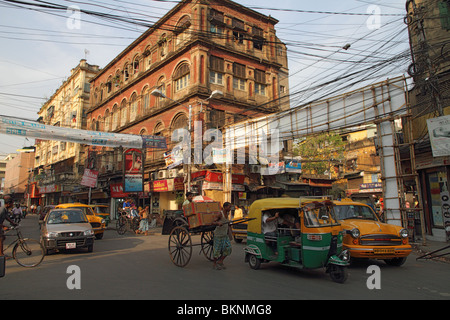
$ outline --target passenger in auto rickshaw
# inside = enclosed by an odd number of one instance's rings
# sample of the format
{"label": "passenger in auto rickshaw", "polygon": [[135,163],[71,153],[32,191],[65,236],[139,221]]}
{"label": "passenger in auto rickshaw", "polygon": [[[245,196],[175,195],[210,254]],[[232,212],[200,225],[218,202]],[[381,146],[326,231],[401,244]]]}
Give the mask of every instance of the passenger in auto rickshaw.
{"label": "passenger in auto rickshaw", "polygon": [[[262,221],[262,231],[265,237],[266,243],[273,251],[276,256],[278,254],[277,243],[277,238],[280,232],[281,231],[286,233],[287,232],[294,236],[300,235],[300,221],[297,214],[293,214],[292,212],[284,212],[280,214],[279,210],[270,210],[263,212]],[[280,224],[281,228],[278,227]]]}

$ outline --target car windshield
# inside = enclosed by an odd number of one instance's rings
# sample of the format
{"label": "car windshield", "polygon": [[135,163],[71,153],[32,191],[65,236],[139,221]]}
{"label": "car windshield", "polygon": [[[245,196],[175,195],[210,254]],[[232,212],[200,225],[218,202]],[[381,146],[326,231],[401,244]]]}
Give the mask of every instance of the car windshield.
{"label": "car windshield", "polygon": [[51,211],[48,215],[47,222],[49,224],[56,224],[77,223],[86,223],[88,222],[85,216],[81,210],[53,210],[55,211]]}
{"label": "car windshield", "polygon": [[75,209],[75,208],[79,210],[82,210],[83,211],[85,215],[94,215],[94,213],[92,209],[93,208],[87,207],[71,207]]}
{"label": "car windshield", "polygon": [[336,216],[338,220],[353,219],[376,220],[378,220],[373,211],[370,207],[361,205],[337,205],[336,207],[335,205],[335,210]]}
{"label": "car windshield", "polygon": [[108,213],[109,209],[108,211],[108,207],[95,207],[95,212],[99,214]]}
{"label": "car windshield", "polygon": [[313,206],[305,206],[303,209],[305,226],[310,227],[316,227],[329,226],[339,224],[336,220],[334,210],[334,206],[328,205],[317,204]]}

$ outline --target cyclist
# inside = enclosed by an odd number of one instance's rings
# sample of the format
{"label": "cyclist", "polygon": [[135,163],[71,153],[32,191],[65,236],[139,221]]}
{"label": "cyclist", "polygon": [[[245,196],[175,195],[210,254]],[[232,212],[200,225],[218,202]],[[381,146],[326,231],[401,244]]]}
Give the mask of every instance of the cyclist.
{"label": "cyclist", "polygon": [[18,203],[16,203],[12,210],[13,218],[16,223],[19,223],[23,214],[22,209],[21,211],[20,204]]}
{"label": "cyclist", "polygon": [[13,226],[17,226],[17,224],[10,218],[8,214],[8,210],[13,207],[13,199],[11,198],[6,198],[5,201],[5,205],[0,208],[0,256],[4,256],[3,249],[3,242],[5,238],[4,235],[4,228],[3,224],[4,220],[6,220]]}

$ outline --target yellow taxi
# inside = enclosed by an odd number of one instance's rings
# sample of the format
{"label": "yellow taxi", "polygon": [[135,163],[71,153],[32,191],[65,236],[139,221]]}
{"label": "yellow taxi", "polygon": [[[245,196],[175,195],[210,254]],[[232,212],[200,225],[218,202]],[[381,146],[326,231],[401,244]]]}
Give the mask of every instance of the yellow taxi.
{"label": "yellow taxi", "polygon": [[110,219],[110,208],[108,205],[96,204],[91,204],[90,206],[93,210],[96,216],[97,216],[105,220],[105,225],[108,226]]}
{"label": "yellow taxi", "polygon": [[337,218],[346,232],[344,237],[343,248],[348,250],[352,258],[367,258],[384,260],[388,265],[401,266],[405,262],[412,249],[408,237],[408,231],[402,227],[381,222],[371,207],[363,203],[355,202],[350,199],[343,199],[339,201],[333,201],[335,205],[335,213]]}
{"label": "yellow taxi", "polygon": [[60,204],[55,207],[55,209],[59,209],[74,208],[80,209],[84,212],[90,223],[94,232],[96,239],[102,239],[104,234],[104,230],[106,229],[105,220],[98,216],[96,216],[91,206],[85,204],[79,203],[66,203],[64,204]]}

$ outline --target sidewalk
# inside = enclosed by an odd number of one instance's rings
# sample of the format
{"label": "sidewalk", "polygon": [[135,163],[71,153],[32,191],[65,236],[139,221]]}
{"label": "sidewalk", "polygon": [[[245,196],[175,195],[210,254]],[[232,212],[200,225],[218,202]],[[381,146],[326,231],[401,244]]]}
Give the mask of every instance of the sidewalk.
{"label": "sidewalk", "polygon": [[[434,260],[439,261],[446,262],[450,263],[450,247],[450,243],[444,242],[433,241],[426,239],[426,245],[423,245],[421,240],[411,243],[414,252],[420,257],[432,252],[448,247],[444,250],[440,251],[433,254],[435,256],[441,255],[446,253],[448,254],[441,257],[432,258]],[[425,257],[420,260],[426,260]]]}

